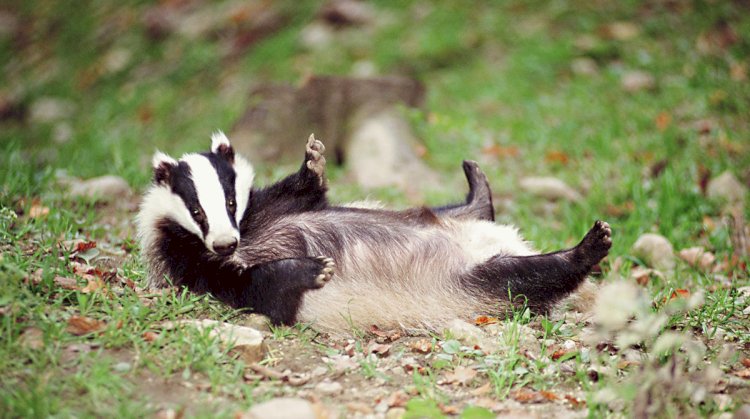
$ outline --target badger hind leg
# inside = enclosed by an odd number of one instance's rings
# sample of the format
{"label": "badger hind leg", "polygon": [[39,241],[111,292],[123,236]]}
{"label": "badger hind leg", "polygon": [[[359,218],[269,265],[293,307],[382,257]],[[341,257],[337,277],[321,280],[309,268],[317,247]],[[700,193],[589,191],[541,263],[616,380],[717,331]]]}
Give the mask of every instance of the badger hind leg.
{"label": "badger hind leg", "polygon": [[465,160],[462,165],[469,186],[469,190],[464,203],[433,208],[434,212],[441,216],[463,219],[495,221],[491,190],[486,176],[479,166],[477,162],[469,160]]}
{"label": "badger hind leg", "polygon": [[497,255],[478,265],[462,278],[472,290],[484,298],[488,295],[495,298],[506,298],[510,295],[514,303],[527,304],[532,311],[539,313],[545,313],[551,309],[554,304],[575,290],[584,280],[594,266],[607,255],[612,243],[610,226],[606,222],[598,220],[578,245],[570,249],[545,254],[526,256],[515,256]]}
{"label": "badger hind leg", "polygon": [[249,271],[249,277],[250,285],[247,289],[248,296],[247,300],[250,306],[254,311],[268,316],[273,324],[294,325],[303,296],[306,291],[322,288],[333,277],[335,265],[331,258],[323,257],[303,257],[297,258],[282,259],[254,266]]}

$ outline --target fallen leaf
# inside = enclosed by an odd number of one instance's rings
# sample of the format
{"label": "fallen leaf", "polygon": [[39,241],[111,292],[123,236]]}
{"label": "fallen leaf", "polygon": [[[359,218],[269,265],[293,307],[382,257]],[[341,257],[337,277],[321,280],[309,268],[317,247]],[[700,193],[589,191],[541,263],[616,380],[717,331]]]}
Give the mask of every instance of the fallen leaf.
{"label": "fallen leaf", "polygon": [[565,153],[561,151],[553,150],[547,152],[545,156],[545,161],[549,163],[559,163],[563,165],[568,164],[569,160],[569,156]]}
{"label": "fallen leaf", "polygon": [[450,384],[454,383],[460,385],[466,386],[476,377],[477,371],[473,368],[469,367],[457,366],[454,371],[446,374],[445,378],[446,384]]}
{"label": "fallen leaf", "polygon": [[741,62],[742,63],[734,62],[730,64],[730,76],[733,81],[742,82],[746,81],[747,79],[748,66],[747,63]]}
{"label": "fallen leaf", "polygon": [[159,334],[156,333],[151,331],[145,331],[142,336],[144,340],[148,342],[152,342],[156,341],[159,337]]}
{"label": "fallen leaf", "polygon": [[83,316],[73,316],[68,320],[68,324],[66,330],[70,333],[79,336],[98,331],[102,329],[106,326],[106,323],[102,321]]}
{"label": "fallen leaf", "polygon": [[742,370],[733,372],[733,374],[737,376],[738,377],[745,379],[750,379],[750,368],[747,368]]}
{"label": "fallen leaf", "polygon": [[379,342],[389,341],[392,342],[397,340],[401,338],[401,334],[399,330],[395,329],[384,331],[380,329],[375,325],[371,325],[370,332],[377,336]]}
{"label": "fallen leaf", "polygon": [[521,403],[539,403],[544,401],[544,397],[540,393],[536,391],[532,391],[524,389],[520,389],[515,391],[510,394],[513,399]]}
{"label": "fallen leaf", "polygon": [[706,271],[712,266],[716,259],[713,253],[705,251],[703,247],[698,246],[681,250],[678,254],[679,257],[690,265]]}
{"label": "fallen leaf", "polygon": [[600,27],[598,32],[602,37],[619,41],[626,41],[637,37],[640,33],[640,27],[634,23],[626,21],[615,21]]}
{"label": "fallen leaf", "polygon": [[480,326],[491,324],[495,324],[499,322],[499,319],[492,317],[482,315],[482,316],[477,317],[475,320],[475,325]]}
{"label": "fallen leaf", "polygon": [[367,348],[367,353],[373,353],[382,357],[387,356],[390,350],[391,345],[387,344],[382,344],[372,341]]}
{"label": "fallen leaf", "polygon": [[485,155],[491,156],[499,158],[516,157],[520,155],[520,151],[518,147],[512,146],[503,146],[495,144],[482,148],[482,153]]}
{"label": "fallen leaf", "polygon": [[443,405],[441,402],[437,405],[441,412],[447,415],[457,415],[459,411],[458,407],[454,405]]}
{"label": "fallen leaf", "polygon": [[582,400],[570,395],[566,395],[564,396],[565,400],[569,402],[573,408],[580,408],[585,407],[586,403],[585,400]]}
{"label": "fallen leaf", "polygon": [[741,360],[741,364],[746,367],[749,368],[750,368],[750,358],[744,358]]}
{"label": "fallen leaf", "polygon": [[97,246],[95,241],[82,241],[84,242],[80,242],[76,243],[75,250],[77,252],[84,252]]}
{"label": "fallen leaf", "polygon": [[670,299],[681,298],[687,298],[691,295],[690,294],[689,290],[685,289],[677,289],[671,294]]}
{"label": "fallen leaf", "polygon": [[554,352],[551,356],[551,357],[553,360],[557,360],[571,352],[563,349],[558,349],[558,350]]}
{"label": "fallen leaf", "polygon": [[77,283],[77,279],[59,276],[55,276],[53,280],[54,284],[63,289],[70,290],[78,290],[80,289]]}
{"label": "fallen leaf", "polygon": [[471,395],[475,396],[479,396],[487,394],[491,391],[492,388],[490,383],[489,382],[485,383],[485,384],[470,391]]}
{"label": "fallen leaf", "polygon": [[49,214],[50,210],[48,207],[42,206],[38,204],[33,204],[30,209],[28,214],[30,218],[40,218],[44,217]]}
{"label": "fallen leaf", "polygon": [[542,397],[549,401],[555,401],[559,399],[559,397],[555,394],[551,392],[543,390],[541,390],[540,393]]}
{"label": "fallen leaf", "polygon": [[404,392],[400,391],[396,391],[389,396],[385,401],[388,407],[404,407],[409,400],[409,396],[407,396]]}
{"label": "fallen leaf", "polygon": [[82,293],[91,293],[104,287],[104,283],[101,279],[95,278],[97,279],[89,280],[86,286],[82,289],[81,290]]}
{"label": "fallen leaf", "polygon": [[671,124],[672,118],[671,114],[665,111],[659,113],[655,119],[655,124],[658,130],[658,131],[662,132],[666,130],[669,126]]}
{"label": "fallen leaf", "polygon": [[627,368],[631,366],[637,366],[641,365],[641,362],[632,360],[623,360],[619,362],[618,361],[617,368],[621,370],[622,370]]}
{"label": "fallen leaf", "polygon": [[19,342],[23,348],[33,350],[38,350],[44,348],[43,335],[43,331],[35,327],[29,327],[23,331],[19,338]]}
{"label": "fallen leaf", "polygon": [[419,340],[410,342],[406,345],[414,352],[418,352],[419,353],[426,354],[432,351],[433,347],[431,341],[426,339],[421,339]]}

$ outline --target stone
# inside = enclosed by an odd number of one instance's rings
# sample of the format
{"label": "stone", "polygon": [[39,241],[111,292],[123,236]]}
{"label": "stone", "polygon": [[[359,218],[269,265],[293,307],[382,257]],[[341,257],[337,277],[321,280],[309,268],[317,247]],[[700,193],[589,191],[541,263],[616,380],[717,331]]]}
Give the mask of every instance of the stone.
{"label": "stone", "polygon": [[357,183],[364,188],[398,187],[404,190],[418,191],[426,187],[436,187],[439,183],[438,177],[415,153],[414,146],[417,142],[412,133],[408,123],[397,111],[385,111],[368,117],[357,124],[357,128],[351,134],[347,159],[349,169]]}
{"label": "stone", "polygon": [[565,200],[573,202],[580,201],[582,198],[580,194],[561,180],[553,177],[525,177],[520,180],[519,184],[522,189],[534,195],[550,200]]}
{"label": "stone", "polygon": [[642,235],[637,239],[632,248],[632,254],[641,259],[650,267],[661,270],[669,271],[674,269],[675,265],[675,260],[674,251],[671,243],[665,237],[658,234],[651,233],[647,233]]}
{"label": "stone", "polygon": [[319,393],[325,395],[337,395],[343,393],[343,386],[338,382],[332,382],[327,380],[317,384],[314,389]]}
{"label": "stone", "polygon": [[69,191],[72,196],[77,197],[88,197],[103,201],[114,201],[132,196],[132,191],[127,182],[122,177],[111,175],[107,175],[85,180],[71,180],[69,186]]}
{"label": "stone", "polygon": [[580,75],[591,76],[595,75],[599,73],[599,69],[596,61],[590,58],[586,57],[581,57],[572,60],[571,65],[571,71],[575,74]]}
{"label": "stone", "polygon": [[259,331],[249,327],[241,326],[209,319],[201,319],[199,320],[184,320],[162,323],[162,327],[166,329],[171,329],[183,326],[191,326],[201,330],[210,329],[209,335],[217,337],[222,344],[228,346],[232,353],[236,354],[244,361],[249,364],[261,361],[266,353],[266,346],[264,342],[263,334]]}
{"label": "stone", "polygon": [[621,84],[624,90],[632,93],[637,91],[654,89],[656,85],[656,80],[652,74],[642,71],[635,70],[637,71],[631,71],[624,73],[621,80]]}
{"label": "stone", "polygon": [[723,200],[728,203],[742,203],[747,194],[747,187],[740,182],[730,171],[726,171],[717,177],[710,180],[707,185],[706,190],[706,194],[709,198],[717,200]]}
{"label": "stone", "polygon": [[316,419],[317,415],[313,404],[306,400],[299,398],[284,397],[273,399],[253,406],[245,413],[239,417],[250,419],[285,419],[289,418],[302,419]]}
{"label": "stone", "polygon": [[29,118],[32,123],[48,123],[70,118],[74,111],[75,107],[73,103],[69,100],[51,97],[42,97],[33,102],[30,109]]}
{"label": "stone", "polygon": [[459,319],[455,319],[449,323],[447,329],[452,336],[466,346],[478,346],[484,350],[489,352],[493,352],[499,349],[499,345],[486,334],[483,330],[476,326]]}

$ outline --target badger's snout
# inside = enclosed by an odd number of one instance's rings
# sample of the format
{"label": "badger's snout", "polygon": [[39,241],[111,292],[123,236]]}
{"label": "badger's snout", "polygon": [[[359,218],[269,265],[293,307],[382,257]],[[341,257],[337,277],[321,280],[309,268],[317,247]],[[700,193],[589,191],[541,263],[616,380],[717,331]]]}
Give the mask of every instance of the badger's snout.
{"label": "badger's snout", "polygon": [[238,240],[233,237],[226,239],[218,239],[213,241],[212,246],[214,252],[220,255],[224,256],[228,256],[232,254],[236,249],[238,244]]}

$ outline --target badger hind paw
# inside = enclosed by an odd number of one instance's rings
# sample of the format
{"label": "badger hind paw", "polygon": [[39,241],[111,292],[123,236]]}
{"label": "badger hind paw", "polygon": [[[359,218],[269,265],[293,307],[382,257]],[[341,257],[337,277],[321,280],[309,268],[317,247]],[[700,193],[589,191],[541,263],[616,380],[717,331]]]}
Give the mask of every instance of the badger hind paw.
{"label": "badger hind paw", "polygon": [[325,256],[321,256],[316,258],[321,267],[320,271],[314,280],[315,285],[319,288],[323,287],[327,282],[331,280],[334,274],[335,267],[335,263],[333,259]]}
{"label": "badger hind paw", "polygon": [[603,258],[607,256],[612,244],[612,232],[609,224],[598,219],[586,235],[576,249],[578,254],[588,266],[592,266],[600,262]]}

